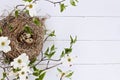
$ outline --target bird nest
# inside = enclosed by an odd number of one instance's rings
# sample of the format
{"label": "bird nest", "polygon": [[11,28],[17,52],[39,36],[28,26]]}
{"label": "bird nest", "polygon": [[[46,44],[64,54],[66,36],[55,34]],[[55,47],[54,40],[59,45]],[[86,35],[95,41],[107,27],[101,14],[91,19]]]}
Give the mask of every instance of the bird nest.
{"label": "bird nest", "polygon": [[32,59],[36,57],[40,54],[40,50],[41,51],[43,46],[44,32],[44,26],[43,28],[44,23],[41,18],[35,17],[31,17],[25,13],[19,13],[21,14],[17,16],[18,17],[9,15],[8,16],[1,20],[0,21],[0,28],[2,29],[2,33],[1,31],[0,36],[8,36],[8,38],[9,38],[11,42],[10,45],[12,50],[5,54],[7,59],[12,60],[20,55],[22,54],[20,53],[25,53],[30,57],[28,58]]}

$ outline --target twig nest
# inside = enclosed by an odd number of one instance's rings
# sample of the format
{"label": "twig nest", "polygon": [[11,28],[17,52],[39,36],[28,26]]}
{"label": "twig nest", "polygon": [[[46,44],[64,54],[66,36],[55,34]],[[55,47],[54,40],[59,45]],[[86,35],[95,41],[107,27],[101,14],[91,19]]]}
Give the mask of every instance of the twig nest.
{"label": "twig nest", "polygon": [[[34,18],[27,15],[23,13],[21,14],[16,17],[12,16],[8,16],[0,21],[0,26],[2,30],[1,36],[7,36],[11,41],[10,45],[12,49],[10,52],[6,53],[6,58],[12,60],[17,57],[22,53],[26,53],[29,57],[31,59],[32,59],[39,55],[41,50],[42,50],[44,35],[44,27],[43,29],[44,21],[43,23],[42,19],[35,17]],[[36,23],[35,21],[36,19]]]}

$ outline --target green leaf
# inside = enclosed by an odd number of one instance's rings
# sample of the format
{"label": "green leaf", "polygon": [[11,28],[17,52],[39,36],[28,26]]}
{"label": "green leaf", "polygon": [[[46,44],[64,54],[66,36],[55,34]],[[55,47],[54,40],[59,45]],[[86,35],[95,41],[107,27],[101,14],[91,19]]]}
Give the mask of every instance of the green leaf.
{"label": "green leaf", "polygon": [[0,34],[2,34],[3,30],[2,32],[2,28],[0,28]]}
{"label": "green leaf", "polygon": [[39,80],[39,78],[34,79],[37,80]]}
{"label": "green leaf", "polygon": [[33,18],[33,22],[38,26],[41,26],[41,24],[38,18]]}
{"label": "green leaf", "polygon": [[71,45],[74,41],[71,35],[70,36],[71,41],[70,43]]}
{"label": "green leaf", "polygon": [[52,45],[51,50],[51,51],[55,50],[55,45]]}
{"label": "green leaf", "polygon": [[77,39],[77,35],[74,40],[74,43],[76,43]]}
{"label": "green leaf", "polygon": [[63,12],[66,8],[67,6],[64,4],[60,4],[60,11]]}
{"label": "green leaf", "polygon": [[70,78],[73,74],[73,72],[71,72],[69,73],[64,77]]}
{"label": "green leaf", "polygon": [[17,69],[13,69],[14,74],[15,73],[21,70],[18,68]]}
{"label": "green leaf", "polygon": [[61,74],[62,72],[62,70],[58,68],[57,69]]}
{"label": "green leaf", "polygon": [[76,0],[74,1],[78,2],[80,1]]}
{"label": "green leaf", "polygon": [[26,12],[29,16],[30,15],[29,12],[29,10],[25,10],[25,14]]}
{"label": "green leaf", "polygon": [[61,54],[60,57],[61,58],[63,58],[65,56],[65,52],[63,50]]}
{"label": "green leaf", "polygon": [[37,58],[34,58],[30,61],[29,66],[34,64],[32,63],[35,63],[36,59]]}
{"label": "green leaf", "polygon": [[72,52],[72,48],[65,48],[65,54],[70,54]]}
{"label": "green leaf", "polygon": [[17,9],[15,12],[15,17],[18,17],[19,13],[19,11]]}
{"label": "green leaf", "polygon": [[76,6],[76,4],[74,0],[70,0],[70,4],[73,6]]}
{"label": "green leaf", "polygon": [[33,74],[35,76],[40,76],[43,71],[44,70],[40,70],[35,67]]}
{"label": "green leaf", "polygon": [[13,29],[13,26],[11,25],[8,26],[10,31],[14,30]]}
{"label": "green leaf", "polygon": [[39,80],[43,80],[46,74],[46,72],[42,73],[39,77]]}
{"label": "green leaf", "polygon": [[72,44],[76,43],[77,39],[77,35],[74,40],[70,34],[70,40],[71,40],[70,44]]}
{"label": "green leaf", "polygon": [[7,74],[4,72],[3,73],[3,78],[5,78]]}
{"label": "green leaf", "polygon": [[39,74],[40,76],[39,71],[34,71],[33,74],[35,76],[39,76]]}
{"label": "green leaf", "polygon": [[22,1],[28,2],[32,2],[34,0],[24,0]]}
{"label": "green leaf", "polygon": [[55,53],[55,52],[56,51],[52,52],[49,54],[48,55],[49,60]]}
{"label": "green leaf", "polygon": [[33,70],[35,71],[39,71],[40,70],[35,67],[37,66],[33,66]]}
{"label": "green leaf", "polygon": [[52,37],[55,36],[56,36],[55,33],[55,31],[53,31],[48,35]]}
{"label": "green leaf", "polygon": [[48,47],[44,54],[47,56],[49,51],[49,47]]}
{"label": "green leaf", "polygon": [[27,34],[28,33],[32,35],[32,30],[27,24],[24,28],[24,30]]}

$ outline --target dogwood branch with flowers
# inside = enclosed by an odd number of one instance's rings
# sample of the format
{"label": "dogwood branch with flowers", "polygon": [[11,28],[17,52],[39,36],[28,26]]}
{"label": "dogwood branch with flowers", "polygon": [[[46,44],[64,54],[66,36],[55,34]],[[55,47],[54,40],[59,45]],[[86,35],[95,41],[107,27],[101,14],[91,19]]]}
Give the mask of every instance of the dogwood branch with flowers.
{"label": "dogwood branch with flowers", "polygon": [[[77,41],[77,37],[73,38],[74,37],[70,36],[70,43],[69,47],[63,49],[63,51],[61,51],[61,54],[58,59],[54,59],[53,56],[57,55],[56,51],[57,49],[55,45],[54,44],[46,49],[45,51],[41,50],[40,55],[31,59],[30,58],[28,54],[24,52],[23,53],[19,53],[19,56],[11,60],[7,58],[7,53],[8,55],[10,51],[13,50],[13,46],[11,46],[12,42],[10,37],[9,39],[9,36],[4,36],[1,34],[5,31],[2,30],[4,29],[0,27],[0,62],[0,68],[4,69],[3,70],[2,76],[1,80],[29,80],[29,76],[35,76],[35,80],[44,80],[44,78],[49,69],[51,69],[58,66],[62,64],[67,64],[64,62],[68,62],[68,66],[70,67],[72,66],[71,61],[72,61],[72,57],[70,55],[72,51],[73,46],[76,42]],[[12,19],[10,15],[10,19],[7,23],[7,19],[6,21],[3,21],[3,26],[7,24],[10,21],[15,18],[16,20],[19,16],[23,15],[22,17],[27,14],[27,17],[30,17],[36,26],[37,27],[43,26],[42,25],[37,17],[36,19],[37,14],[34,8],[34,6],[38,0],[23,0],[23,4],[19,5],[17,5],[13,11],[10,14],[14,14],[14,16]],[[29,45],[33,43],[34,42],[33,37],[33,32],[29,25],[26,23],[24,28],[24,32],[20,33],[23,36],[19,35],[20,39],[16,39],[19,41],[24,42],[24,43]],[[57,70],[60,74],[60,76],[59,80],[63,80],[65,78],[71,79],[71,75],[72,76],[74,72],[70,70],[66,71],[61,70],[63,69],[57,68]],[[57,5],[57,3],[60,7],[60,10],[62,13],[67,6],[64,2],[67,0],[56,1],[58,2],[56,2],[48,0],[44,0],[51,3],[55,5]],[[51,31],[53,32],[46,32],[46,37],[43,41],[43,43],[45,43],[49,37],[55,37],[55,31]],[[70,0],[70,4],[73,6],[76,6],[77,0]],[[45,66],[43,69],[39,68],[40,67],[42,62],[46,62]],[[15,29],[12,28],[14,27],[9,24],[9,28],[10,32]],[[24,6],[24,8],[22,10],[18,9],[19,6]],[[51,60],[53,62],[57,62],[56,64],[52,65],[50,65]],[[21,14],[24,13],[26,14]],[[65,58],[66,60],[63,59]],[[32,27],[34,27],[33,25]]]}
{"label": "dogwood branch with flowers", "polygon": [[[53,68],[63,63],[65,61],[61,62],[62,58],[65,58],[63,57],[68,56],[69,58],[66,60],[70,63],[71,62],[69,54],[72,52],[72,45],[76,42],[77,38],[77,36],[74,40],[71,36],[70,48],[65,48],[62,52],[59,59],[58,60],[52,59],[52,58],[55,54],[56,51],[54,50],[56,50],[55,45],[53,45],[49,48],[47,48],[47,50],[43,53],[42,51],[41,54],[43,55],[40,60],[39,58],[37,59],[35,58],[34,60],[30,61],[28,55],[27,57],[26,53],[23,53],[12,61],[13,62],[6,63],[9,66],[0,66],[2,69],[3,67],[4,72],[3,73],[3,78],[0,80],[10,80],[9,77],[14,76],[14,79],[17,80],[15,79],[20,80],[25,80],[29,79],[29,75],[32,75],[38,77],[34,80],[43,80],[45,75],[47,71],[46,70]],[[57,70],[61,73],[61,75],[60,80],[64,79],[63,78],[63,77],[70,78],[71,78],[71,77],[73,73],[72,71],[62,72],[62,70],[58,68]],[[5,45],[3,50],[1,47],[0,45],[0,49],[2,52],[6,51],[7,48],[11,46],[9,46],[10,42],[10,40],[7,39],[9,38],[5,37],[1,36],[3,37],[0,37],[0,42],[1,40],[3,41],[0,43],[1,45],[4,43],[1,43],[4,42],[9,41],[9,42],[9,43],[6,47]],[[40,69],[36,67],[42,62],[44,61],[47,61],[46,67],[44,69]],[[49,67],[50,60],[51,61],[55,61],[56,63],[56,61],[59,63],[55,65]],[[50,36],[54,36],[56,34],[50,33],[49,37]],[[4,58],[2,62],[1,60],[1,63],[5,63],[5,57]],[[3,53],[1,54],[5,54],[7,53]],[[68,65],[71,66],[71,65],[72,64]]]}

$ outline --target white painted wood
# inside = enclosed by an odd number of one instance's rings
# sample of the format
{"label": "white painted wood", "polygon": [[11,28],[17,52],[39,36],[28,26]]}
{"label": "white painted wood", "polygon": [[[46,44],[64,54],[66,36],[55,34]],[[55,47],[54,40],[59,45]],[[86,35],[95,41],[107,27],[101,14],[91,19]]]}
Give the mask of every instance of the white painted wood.
{"label": "white painted wood", "polygon": [[[70,68],[64,67],[64,69],[62,70],[68,71],[66,70],[73,69],[71,70],[75,71],[73,76],[72,79],[73,80],[119,80],[120,78],[119,73],[120,75],[120,67],[119,69],[120,65],[116,65],[102,66],[97,65],[99,66],[91,66],[93,65],[89,66],[87,66],[83,65],[85,66],[81,66],[77,65],[79,66],[74,66]],[[53,80],[59,80],[56,75],[58,72],[56,71],[56,67],[55,69],[50,70],[48,74],[46,74],[51,76],[49,77],[50,76],[46,76],[45,80],[48,80],[49,78]],[[63,80],[67,80],[69,79],[65,79]]]}
{"label": "white painted wood", "polygon": [[[72,79],[73,80],[119,80],[120,78],[119,73],[120,75],[120,65],[106,65],[108,66],[100,65],[94,65],[96,66],[92,65],[76,65],[74,66],[73,66],[69,68],[64,66],[60,66],[59,68],[63,68],[61,69],[65,71],[71,70],[75,71],[74,72]],[[57,66],[56,68],[54,68],[48,71],[48,72],[44,80],[49,80],[47,79],[55,80],[59,80],[59,76],[58,78],[59,74],[57,70],[56,71]],[[28,80],[34,80],[34,77],[32,77]],[[0,79],[1,77],[3,75],[0,75]],[[66,80],[70,80],[68,79],[63,79]],[[41,68],[41,67],[42,66],[38,67]]]}
{"label": "white painted wood", "polygon": [[[113,41],[78,41],[73,47],[73,51],[71,55],[72,60],[72,64],[76,64],[89,65],[95,65],[99,64],[97,65],[112,64],[120,64],[120,42],[118,41],[119,42],[115,41],[117,42]],[[47,47],[53,45],[51,44],[55,44],[57,48],[57,53],[55,57],[54,57],[55,59],[59,57],[58,56],[62,53],[60,52],[65,48],[69,46],[69,41],[49,41],[47,42],[46,42],[44,46],[44,50],[46,50]]]}
{"label": "white painted wood", "polygon": [[76,17],[53,17],[49,19],[46,22],[47,29],[51,30],[55,30],[56,32],[56,36],[57,34],[56,39],[59,40],[68,40],[69,36],[71,35],[75,36],[76,34],[78,38],[78,40],[84,40],[82,41],[91,40],[120,40],[120,18],[112,18],[108,17],[104,18],[105,17],[100,18],[99,16],[99,18],[89,17],[90,18],[86,17],[84,18]]}
{"label": "white painted wood", "polygon": [[[73,61],[72,63],[73,65],[70,69],[67,65],[63,65],[59,66],[61,67],[65,70],[72,69],[75,73],[73,76],[73,80],[119,80],[120,78],[120,28],[120,0],[80,0],[80,1],[76,7],[70,7],[66,9],[67,10],[60,14],[59,9],[58,11],[59,6],[54,7],[53,5],[48,3],[49,2],[42,1],[37,4],[37,11],[41,10],[40,11],[38,15],[48,15],[52,16],[51,18],[46,21],[46,25],[47,29],[56,31],[56,38],[52,38],[47,41],[44,46],[44,50],[46,49],[45,48],[53,43],[56,44],[57,48],[58,48],[57,52],[58,54],[53,58],[57,58],[60,54],[61,50],[63,50],[63,48],[68,46],[69,40],[69,35],[78,36],[78,41],[73,48],[73,52],[71,56],[73,57]],[[15,5],[20,4],[22,0],[1,0],[0,3],[0,14],[2,14],[5,9],[8,11],[12,10]],[[59,73],[57,73],[56,68],[54,68],[49,71],[45,79],[46,80],[50,79],[51,80],[58,80],[57,76],[55,75]],[[50,40],[54,40],[55,41],[50,41]],[[33,80],[33,78],[30,79]]]}
{"label": "white painted wood", "polygon": [[[67,10],[62,13],[60,13],[58,9],[59,9],[59,6],[54,7],[54,5],[49,3],[50,2],[47,2],[43,0],[41,0],[38,5],[37,8],[37,10],[41,10],[40,9],[44,12],[50,14],[52,16],[120,16],[120,8],[119,10],[120,4],[120,0],[79,0],[79,2],[76,7],[71,7],[71,6],[66,9]],[[1,0],[0,3],[0,11],[4,10],[5,9],[9,10],[15,6],[15,5],[20,4],[22,0],[16,0],[12,1],[8,0]]]}

